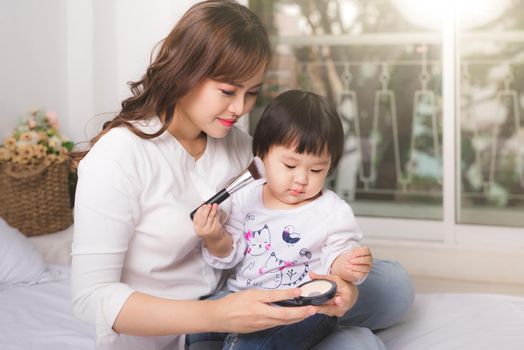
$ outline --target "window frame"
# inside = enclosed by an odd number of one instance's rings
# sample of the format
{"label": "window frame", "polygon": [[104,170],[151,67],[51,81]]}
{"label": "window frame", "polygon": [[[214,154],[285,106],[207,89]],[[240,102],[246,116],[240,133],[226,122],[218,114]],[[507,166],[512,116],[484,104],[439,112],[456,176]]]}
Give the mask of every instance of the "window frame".
{"label": "window frame", "polygon": [[[461,208],[461,179],[460,168],[461,156],[460,141],[461,135],[458,103],[460,96],[460,36],[473,38],[477,37],[490,38],[490,33],[472,32],[461,34],[458,27],[457,5],[452,2],[446,2],[446,12],[453,15],[444,16],[441,32],[397,33],[377,33],[356,35],[326,35],[310,37],[274,37],[270,39],[276,44],[300,45],[323,44],[374,45],[411,43],[441,44],[442,54],[442,99],[443,103],[442,118],[442,142],[443,172],[442,193],[443,197],[442,210],[442,220],[411,219],[380,217],[358,216],[358,221],[367,238],[378,241],[415,241],[448,245],[459,245],[519,248],[524,247],[524,228],[489,225],[461,224],[458,220]],[[505,39],[512,42],[524,36],[524,32],[511,32]]]}

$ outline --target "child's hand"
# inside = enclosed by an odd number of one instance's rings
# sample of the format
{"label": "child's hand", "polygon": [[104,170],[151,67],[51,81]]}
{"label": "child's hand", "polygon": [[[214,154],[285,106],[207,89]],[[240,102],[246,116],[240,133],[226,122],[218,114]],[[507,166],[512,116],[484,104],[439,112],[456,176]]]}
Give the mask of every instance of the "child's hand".
{"label": "child's hand", "polygon": [[200,207],[196,212],[193,220],[193,224],[195,232],[200,238],[206,241],[209,240],[216,240],[221,238],[226,233],[223,228],[222,224],[220,220],[220,210],[217,203],[213,204],[205,204]]}
{"label": "child's hand", "polygon": [[370,271],[372,267],[372,256],[369,247],[357,247],[348,252],[344,253],[337,257],[333,263],[331,272],[336,275],[337,275],[345,280],[353,283],[363,281]]}

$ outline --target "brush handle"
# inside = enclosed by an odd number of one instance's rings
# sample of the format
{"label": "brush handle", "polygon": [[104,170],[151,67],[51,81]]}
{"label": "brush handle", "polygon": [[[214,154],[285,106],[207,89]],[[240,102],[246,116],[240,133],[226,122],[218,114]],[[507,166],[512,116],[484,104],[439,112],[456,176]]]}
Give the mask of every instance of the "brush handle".
{"label": "brush handle", "polygon": [[225,200],[230,196],[230,193],[224,188],[219,192],[202,204],[197,208],[190,213],[190,217],[192,221],[193,219],[195,214],[198,209],[202,206],[206,204],[215,204],[213,203],[219,204],[223,202]]}

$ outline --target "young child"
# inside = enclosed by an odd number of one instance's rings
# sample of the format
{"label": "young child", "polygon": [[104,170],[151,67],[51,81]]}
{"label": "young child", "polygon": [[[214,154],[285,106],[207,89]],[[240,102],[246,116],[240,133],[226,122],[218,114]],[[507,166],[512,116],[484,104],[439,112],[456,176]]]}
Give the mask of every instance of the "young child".
{"label": "young child", "polygon": [[[216,204],[203,206],[197,212],[194,219],[195,232],[202,238],[204,246],[204,258],[213,268],[226,269],[236,266],[236,271],[227,281],[227,288],[233,292],[251,288],[282,289],[295,287],[311,279],[308,272],[320,274],[333,274],[356,284],[362,283],[371,269],[372,257],[368,248],[359,246],[362,235],[350,206],[333,192],[323,188],[326,177],[335,169],[342,153],[344,140],[341,122],[336,110],[330,106],[326,99],[313,93],[293,90],[279,95],[265,110],[256,128],[253,143],[253,153],[262,159],[265,166],[265,178],[254,182],[234,195],[231,212],[224,226],[220,223],[220,212]],[[283,348],[304,349],[313,347],[331,332],[336,326],[336,318],[318,314],[298,323],[248,334],[230,335],[226,341],[236,349],[249,349],[256,345],[257,349]],[[227,246],[222,242],[231,242],[231,237],[234,243]]]}

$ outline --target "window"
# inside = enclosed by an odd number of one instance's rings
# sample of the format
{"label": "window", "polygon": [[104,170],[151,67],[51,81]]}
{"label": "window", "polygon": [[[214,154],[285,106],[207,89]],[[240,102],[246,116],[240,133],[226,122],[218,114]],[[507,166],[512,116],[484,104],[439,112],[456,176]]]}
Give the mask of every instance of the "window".
{"label": "window", "polygon": [[460,202],[458,220],[462,223],[469,223],[524,226],[524,125],[523,113],[524,97],[524,7],[521,1],[506,1],[489,1],[491,16],[481,25],[476,25],[465,19],[461,19],[460,44],[460,125],[461,173]]}
{"label": "window", "polygon": [[[403,17],[401,5],[394,1],[251,1],[250,5],[260,15],[268,29],[274,43],[275,55],[259,106],[263,107],[279,92],[294,88],[306,89],[328,97],[337,106],[345,129],[346,139],[345,152],[336,173],[329,180],[329,185],[342,197],[351,202],[356,213],[361,215],[434,219],[442,219],[442,150],[441,35],[438,30],[421,29]],[[252,119],[252,126],[256,125],[257,115],[256,110]]]}
{"label": "window", "polygon": [[[357,214],[363,216],[450,221],[454,223],[524,226],[524,215],[519,215],[524,205],[524,122],[520,111],[524,105],[524,66],[524,31],[518,31],[524,23],[524,6],[518,1],[478,0],[474,5],[470,2],[398,0],[265,1],[251,0],[248,4],[261,18],[268,29],[274,46],[275,55],[260,98],[250,120],[252,131],[263,107],[280,92],[295,88],[310,90],[325,96],[336,105],[343,122],[346,139],[345,153],[336,173],[329,179],[329,185],[342,197],[349,201]],[[452,128],[443,128],[443,95],[455,105],[448,117],[448,123],[456,123]],[[453,32],[446,37],[442,21],[447,10],[459,15],[452,25]],[[444,70],[442,52],[446,42],[454,48],[448,51],[454,64],[452,69]],[[443,186],[444,163],[452,166],[453,186]],[[456,152],[443,152],[444,133],[451,133]],[[452,82],[448,85],[451,95],[442,94],[445,79]],[[452,198],[444,209],[444,195]],[[446,210],[452,218],[444,218]]]}

